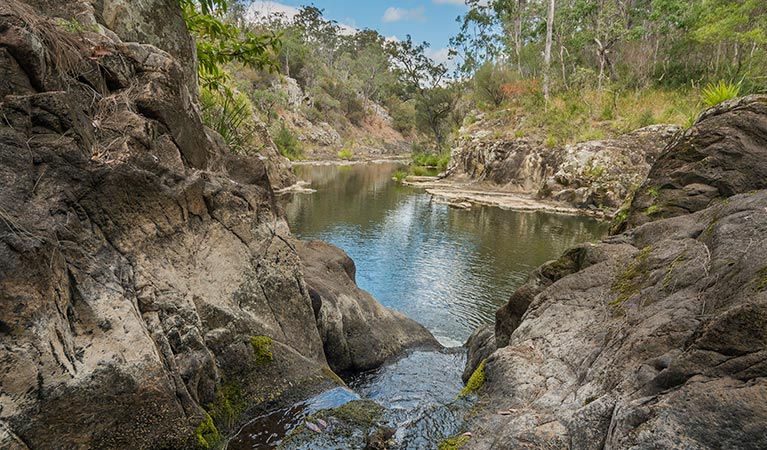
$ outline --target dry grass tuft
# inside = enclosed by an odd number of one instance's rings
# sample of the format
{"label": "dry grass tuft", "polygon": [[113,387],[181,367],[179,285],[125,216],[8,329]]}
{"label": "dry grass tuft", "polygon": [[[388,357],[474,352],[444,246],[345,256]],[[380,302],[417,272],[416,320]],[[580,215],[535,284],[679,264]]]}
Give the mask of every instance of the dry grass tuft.
{"label": "dry grass tuft", "polygon": [[44,48],[46,59],[56,71],[75,78],[87,67],[86,55],[88,54],[88,47],[83,41],[82,36],[65,30],[61,25],[50,18],[41,16],[29,6],[18,2],[8,2],[0,8],[0,14],[5,15],[15,16],[24,24],[26,29],[38,39]]}

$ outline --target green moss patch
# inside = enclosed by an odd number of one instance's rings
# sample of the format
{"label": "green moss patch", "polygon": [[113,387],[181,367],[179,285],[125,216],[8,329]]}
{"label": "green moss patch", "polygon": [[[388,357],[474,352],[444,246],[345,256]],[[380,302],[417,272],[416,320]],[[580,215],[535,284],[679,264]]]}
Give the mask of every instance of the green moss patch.
{"label": "green moss patch", "polygon": [[758,273],[757,271],[757,276],[754,280],[754,290],[757,292],[762,292],[767,290],[767,267],[763,267]]}
{"label": "green moss patch", "polygon": [[273,355],[270,349],[273,342],[272,338],[265,336],[251,336],[250,339],[251,347],[252,345],[254,351],[256,362],[259,364],[264,364],[273,361]]}
{"label": "green moss patch", "polygon": [[453,437],[447,438],[438,443],[438,450],[458,450],[468,443],[471,437],[462,435],[463,436]]}
{"label": "green moss patch", "polygon": [[325,419],[332,417],[338,419],[348,425],[352,425],[358,427],[374,427],[384,411],[384,407],[373,401],[367,400],[351,401],[335,409],[324,410],[317,413],[314,417]]}
{"label": "green moss patch", "polygon": [[612,291],[618,293],[617,297],[608,304],[614,307],[619,307],[625,301],[635,294],[640,290],[639,282],[645,274],[643,268],[651,250],[651,246],[647,246],[628,264],[622,272],[618,274],[611,287]]}
{"label": "green moss patch", "polygon": [[247,403],[243,397],[240,386],[235,383],[227,383],[220,388],[216,393],[216,400],[208,405],[208,412],[215,423],[220,427],[226,430],[231,430],[237,423],[247,408]]}
{"label": "green moss patch", "polygon": [[673,272],[682,262],[686,260],[686,256],[688,252],[687,248],[678,255],[675,258],[669,266],[665,277],[663,281],[663,289],[667,288],[670,284],[673,278]]}
{"label": "green moss patch", "polygon": [[472,374],[468,381],[466,385],[459,394],[459,397],[472,394],[477,392],[484,384],[486,380],[484,371],[485,367],[486,360],[483,360],[475,370]]}
{"label": "green moss patch", "polygon": [[208,449],[212,449],[217,448],[222,441],[223,437],[215,425],[211,416],[206,414],[206,419],[199,424],[195,431],[195,435],[199,448]]}
{"label": "green moss patch", "polygon": [[661,212],[661,208],[657,205],[652,205],[646,209],[645,213],[649,216],[655,215]]}

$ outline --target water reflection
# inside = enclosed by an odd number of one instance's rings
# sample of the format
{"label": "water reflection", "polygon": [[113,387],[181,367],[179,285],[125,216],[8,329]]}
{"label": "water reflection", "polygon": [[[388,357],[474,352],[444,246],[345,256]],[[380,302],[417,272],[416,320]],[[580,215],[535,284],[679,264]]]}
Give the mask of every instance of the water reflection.
{"label": "water reflection", "polygon": [[391,179],[392,173],[400,167],[394,163],[350,166],[302,166],[295,168],[299,177],[312,183],[316,193],[288,198],[284,205],[293,232],[300,237],[323,239],[345,250],[357,263],[357,283],[386,306],[401,311],[424,325],[446,346],[460,345],[478,325],[492,321],[496,310],[525,279],[530,270],[555,257],[574,244],[604,236],[607,226],[591,219],[551,214],[507,211],[490,207],[478,207],[471,210],[458,210],[431,201],[431,197],[421,190],[400,185]]}

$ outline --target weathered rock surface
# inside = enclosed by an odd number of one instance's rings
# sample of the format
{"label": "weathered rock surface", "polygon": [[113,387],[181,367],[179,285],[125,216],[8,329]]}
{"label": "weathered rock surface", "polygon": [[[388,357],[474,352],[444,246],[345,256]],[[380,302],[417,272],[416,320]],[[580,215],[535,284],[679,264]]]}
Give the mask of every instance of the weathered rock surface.
{"label": "weathered rock surface", "polygon": [[339,373],[369,370],[379,366],[388,359],[401,353],[403,349],[420,346],[439,347],[433,337],[424,327],[400,313],[383,307],[368,293],[360,289],[355,283],[356,269],[354,263],[343,251],[322,241],[298,242],[297,250],[305,268],[304,273],[317,320],[317,326],[324,345],[325,355],[331,368]]}
{"label": "weathered rock surface", "polygon": [[[210,449],[230,431],[255,414],[338,383],[338,378],[329,370],[295,241],[275,203],[267,167],[258,159],[227,155],[216,134],[204,129],[178,63],[169,53],[147,44],[122,42],[114,33],[72,32],[28,5],[0,3],[0,56],[4,78],[0,83],[0,355],[0,448],[16,450],[59,449]],[[354,362],[362,359],[350,345],[349,356]],[[177,8],[176,0],[164,0],[167,8]],[[353,342],[356,329],[344,329]]]}
{"label": "weathered rock surface", "polygon": [[410,143],[393,125],[393,120],[384,107],[372,101],[360,99],[365,105],[366,113],[364,117],[353,121],[345,119],[339,122],[339,117],[334,118],[332,114],[318,116],[314,113],[309,113],[315,100],[309,93],[304,91],[296,79],[284,75],[272,80],[272,88],[281,91],[286,99],[287,107],[279,111],[281,123],[291,130],[301,142],[304,154],[307,158],[315,160],[339,160],[338,153],[342,148],[351,152],[353,159],[360,160],[390,157],[401,155],[410,152]]}
{"label": "weathered rock surface", "polygon": [[[685,448],[759,449],[767,447],[767,225],[767,190],[732,196],[697,212],[648,223],[595,244],[584,244],[536,270],[497,315],[495,342],[498,348],[486,360],[482,410],[467,449],[517,448],[630,449]],[[702,145],[710,139],[705,117],[696,125],[697,131],[678,140],[663,156],[682,154],[688,148],[708,149],[710,157],[699,162],[695,169],[702,172],[749,157],[758,145],[750,130],[767,117],[767,111],[756,113],[754,101],[744,101],[751,106],[744,112],[743,101],[718,110],[718,128],[729,130],[720,137],[731,145],[719,146],[727,156],[713,156],[716,146]],[[490,352],[476,337],[469,345],[471,353]],[[661,168],[669,166],[662,158],[653,169],[656,177],[668,176]],[[496,411],[511,411],[503,416]]]}
{"label": "weathered rock surface", "polygon": [[617,232],[655,220],[686,214],[704,209],[716,201],[741,193],[767,188],[767,95],[756,95],[730,101],[708,110],[698,118],[693,126],[678,137],[673,146],[661,155],[641,187],[636,193],[628,211],[625,223],[618,224]]}
{"label": "weathered rock surface", "polygon": [[540,195],[581,208],[592,206],[613,209],[620,207],[633,190],[643,181],[655,160],[664,148],[681,129],[672,125],[652,125],[612,139],[584,142],[565,146],[562,152],[561,163],[554,174],[543,182]]}
{"label": "weathered rock surface", "polygon": [[476,183],[485,189],[492,188],[500,191],[533,194],[540,199],[550,200],[579,208],[617,210],[636,186],[642,183],[655,159],[680,128],[668,125],[656,125],[644,128],[613,139],[584,142],[563,147],[548,148],[537,140],[528,138],[507,139],[491,137],[481,123],[467,130],[452,153],[448,176],[450,180]]}

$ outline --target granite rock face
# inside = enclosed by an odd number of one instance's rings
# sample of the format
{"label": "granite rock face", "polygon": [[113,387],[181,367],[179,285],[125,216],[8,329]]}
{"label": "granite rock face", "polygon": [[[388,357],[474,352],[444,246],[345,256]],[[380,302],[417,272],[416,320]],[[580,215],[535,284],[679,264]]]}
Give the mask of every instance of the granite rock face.
{"label": "granite rock face", "polygon": [[[57,9],[45,9],[46,2],[0,3],[0,119],[0,398],[0,448],[16,450],[59,449],[209,449],[252,416],[340,383],[329,366],[296,242],[276,205],[267,167],[261,159],[229,155],[219,136],[204,127],[195,108],[196,99],[185,83],[183,65],[167,52],[148,44],[122,41],[116,33],[85,29],[73,33],[48,13],[90,7],[85,2],[57,2]],[[351,360],[374,365],[398,350],[393,344],[378,359],[353,346],[346,350]],[[348,340],[355,340],[357,329],[346,329]],[[164,7],[178,9],[175,0],[165,0]],[[398,342],[401,331],[393,330],[390,342]],[[386,340],[385,324],[381,324],[380,339]]]}
{"label": "granite rock face", "polygon": [[455,181],[474,183],[484,189],[533,195],[540,199],[555,201],[573,207],[585,209],[616,211],[635,188],[642,183],[655,159],[678,131],[679,127],[667,125],[654,125],[611,139],[583,142],[562,147],[550,148],[533,138],[520,138],[510,139],[493,137],[479,123],[470,131],[465,130],[451,156],[448,179]]}
{"label": "granite rock face", "polygon": [[715,201],[724,199],[736,194],[767,188],[767,95],[754,95],[726,102],[708,110],[698,118],[692,127],[676,138],[674,145],[662,154],[650,172],[647,179],[635,194],[626,214],[626,221],[617,225],[614,231],[618,232],[652,221],[698,211],[707,208]]}
{"label": "granite rock face", "polygon": [[373,369],[383,364],[387,359],[397,356],[403,349],[417,347],[439,347],[430,333],[422,326],[400,313],[383,307],[368,293],[360,289],[355,282],[356,269],[354,263],[342,250],[322,241],[299,242],[297,249],[305,268],[304,273],[328,363],[333,370],[339,373],[355,372]]}
{"label": "granite rock face", "polygon": [[[540,266],[497,314],[494,342],[486,337],[469,342],[469,362],[481,360],[472,354],[488,355],[484,369],[486,384],[479,393],[484,400],[468,449],[516,448],[626,449],[697,448],[759,449],[767,447],[767,245],[767,190],[757,190],[735,195],[739,189],[721,190],[722,200],[706,204],[693,213],[678,212],[674,217],[649,222],[597,243],[583,244],[565,253],[560,259]],[[650,179],[674,180],[682,172],[669,162],[693,148],[710,154],[693,165],[699,173],[709,173],[744,162],[761,147],[759,126],[767,115],[753,99],[727,105],[706,113],[693,129],[670,146],[652,169]],[[723,171],[718,186],[740,184],[737,170],[731,179]],[[706,145],[713,134],[712,125],[721,130],[718,140],[728,145]],[[497,414],[508,409],[511,415]]]}

